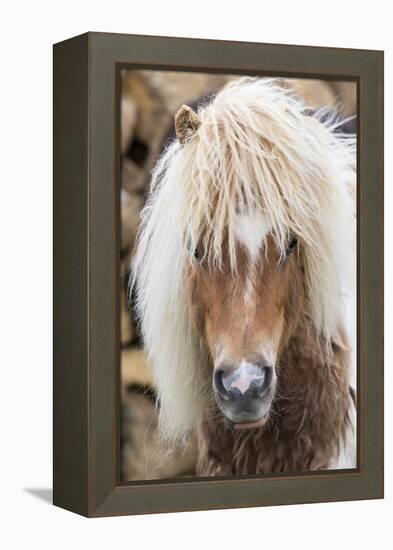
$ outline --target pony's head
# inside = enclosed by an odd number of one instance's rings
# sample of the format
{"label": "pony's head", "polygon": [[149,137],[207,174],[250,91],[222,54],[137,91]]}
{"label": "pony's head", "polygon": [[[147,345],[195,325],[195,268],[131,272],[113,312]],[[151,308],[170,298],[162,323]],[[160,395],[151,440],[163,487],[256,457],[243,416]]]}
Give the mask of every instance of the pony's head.
{"label": "pony's head", "polygon": [[212,370],[212,387],[215,400],[226,419],[238,429],[263,424],[267,418],[275,392],[279,355],[293,330],[304,303],[304,287],[301,274],[301,263],[296,236],[288,234],[285,252],[283,256],[272,234],[270,224],[264,214],[249,213],[237,215],[235,235],[236,269],[232,268],[225,243],[220,268],[211,268],[200,244],[193,253],[193,257],[187,261],[186,275],[193,322],[208,353]]}
{"label": "pony's head", "polygon": [[184,105],[176,115],[177,140],[165,152],[154,170],[150,197],[144,210],[133,268],[137,291],[137,306],[146,347],[155,373],[160,405],[161,428],[166,436],[176,440],[184,436],[214,400],[227,420],[238,428],[260,425],[266,421],[275,395],[276,381],[282,368],[280,357],[294,332],[301,316],[309,318],[321,343],[329,349],[342,323],[344,282],[354,265],[350,264],[353,230],[353,207],[349,183],[353,178],[353,140],[334,132],[334,119],[321,123],[290,90],[271,79],[241,79],[228,85],[210,102],[195,112]]}

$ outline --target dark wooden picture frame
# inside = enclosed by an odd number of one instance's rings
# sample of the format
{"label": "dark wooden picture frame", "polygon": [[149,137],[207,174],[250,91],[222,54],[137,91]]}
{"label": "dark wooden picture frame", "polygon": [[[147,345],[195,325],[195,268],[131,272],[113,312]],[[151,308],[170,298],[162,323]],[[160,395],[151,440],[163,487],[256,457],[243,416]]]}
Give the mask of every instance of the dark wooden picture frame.
{"label": "dark wooden picture frame", "polygon": [[[93,33],[88,33],[54,45],[54,457],[54,504],[89,517],[317,502],[383,498],[383,52],[373,51]],[[119,276],[120,194],[119,123],[120,70],[126,67],[240,74],[317,78],[328,80],[351,80],[357,83],[358,110],[357,205],[357,287],[358,467],[354,469],[267,476],[228,478],[197,478],[123,483],[120,478]]]}

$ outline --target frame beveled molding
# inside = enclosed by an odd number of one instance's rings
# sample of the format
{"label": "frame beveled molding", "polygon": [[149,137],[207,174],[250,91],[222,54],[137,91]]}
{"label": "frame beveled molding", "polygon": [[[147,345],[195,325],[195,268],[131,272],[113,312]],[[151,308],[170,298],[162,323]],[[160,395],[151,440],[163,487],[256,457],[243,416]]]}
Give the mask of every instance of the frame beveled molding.
{"label": "frame beveled molding", "polygon": [[[118,515],[378,498],[383,498],[383,52],[375,51],[98,33],[88,33],[54,45],[54,408],[53,419],[54,441],[54,504],[90,517]],[[297,77],[356,81],[358,106],[357,279],[358,468],[351,470],[299,473],[287,475],[121,482],[119,465],[120,385],[119,291],[120,223],[119,122],[120,69],[135,68]]]}

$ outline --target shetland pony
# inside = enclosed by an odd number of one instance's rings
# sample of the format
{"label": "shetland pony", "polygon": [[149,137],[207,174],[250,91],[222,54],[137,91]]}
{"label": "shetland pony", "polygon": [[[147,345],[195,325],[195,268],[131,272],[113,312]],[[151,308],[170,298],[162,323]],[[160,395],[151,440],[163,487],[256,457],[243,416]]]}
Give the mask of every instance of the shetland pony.
{"label": "shetland pony", "polygon": [[144,209],[132,267],[137,309],[146,350],[154,370],[160,410],[160,429],[164,438],[176,444],[186,441],[189,433],[196,427],[199,435],[198,476],[233,475],[355,467],[354,393],[349,384],[351,353],[345,325],[344,292],[354,284],[354,214],[353,195],[355,139],[339,133],[337,118],[310,112],[304,102],[280,80],[243,78],[229,84],[196,112],[183,105],[175,117],[177,139],[165,151],[153,171],[150,195]]}

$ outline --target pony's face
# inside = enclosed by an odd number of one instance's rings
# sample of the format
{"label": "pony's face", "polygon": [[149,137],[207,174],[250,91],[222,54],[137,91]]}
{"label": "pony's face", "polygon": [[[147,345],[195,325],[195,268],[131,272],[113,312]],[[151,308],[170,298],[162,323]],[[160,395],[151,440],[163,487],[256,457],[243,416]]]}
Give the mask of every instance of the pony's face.
{"label": "pony's face", "polygon": [[223,264],[221,269],[209,268],[203,259],[204,251],[200,250],[194,251],[194,257],[189,261],[188,272],[193,318],[197,329],[209,353],[213,367],[211,383],[215,400],[220,410],[231,425],[238,429],[254,427],[264,424],[268,418],[275,393],[280,351],[291,331],[291,324],[294,320],[293,311],[300,311],[300,301],[302,296],[299,258],[297,252],[297,239],[289,237],[285,258],[280,253],[273,237],[268,233],[260,247],[249,248],[244,240],[238,242],[236,254],[237,258],[237,271],[232,272],[227,252],[223,251]]}

